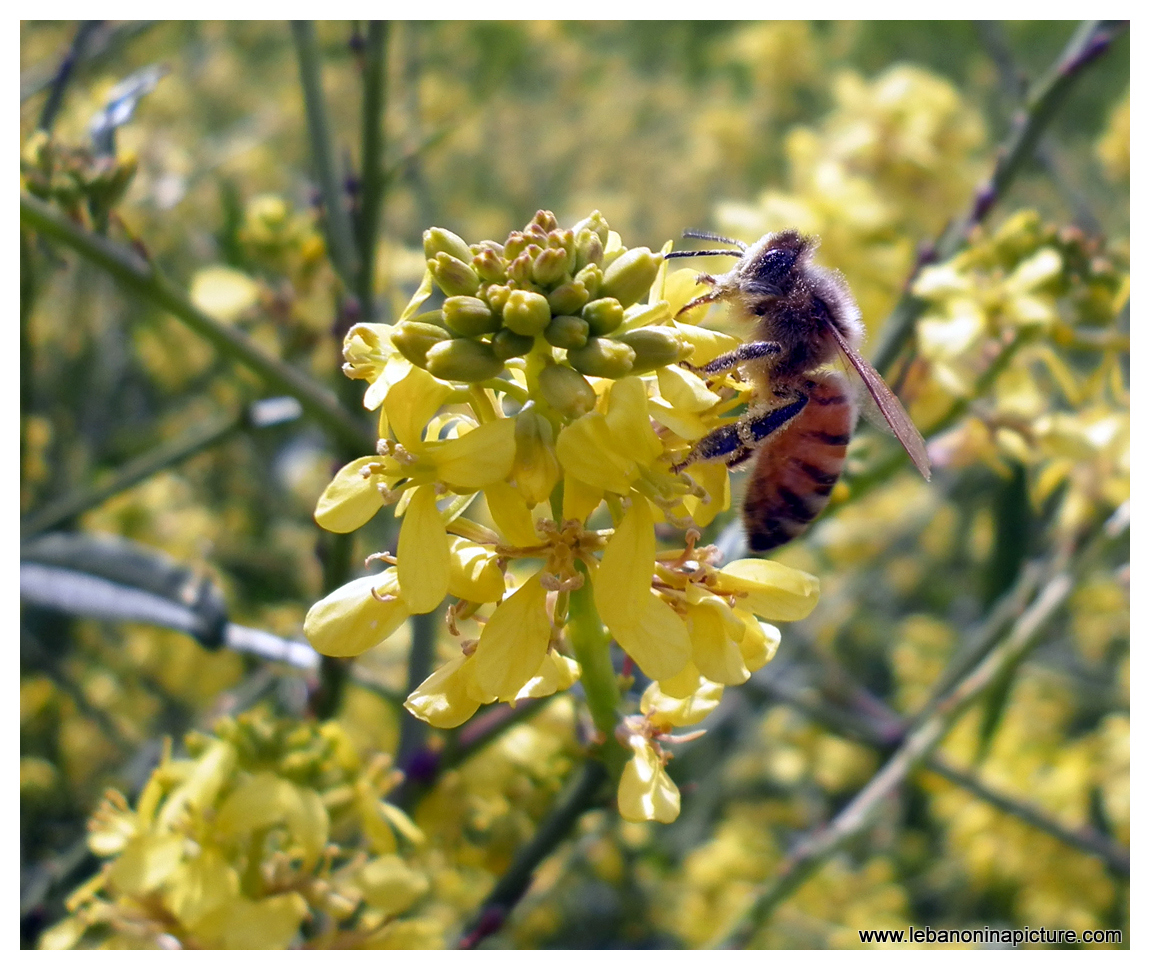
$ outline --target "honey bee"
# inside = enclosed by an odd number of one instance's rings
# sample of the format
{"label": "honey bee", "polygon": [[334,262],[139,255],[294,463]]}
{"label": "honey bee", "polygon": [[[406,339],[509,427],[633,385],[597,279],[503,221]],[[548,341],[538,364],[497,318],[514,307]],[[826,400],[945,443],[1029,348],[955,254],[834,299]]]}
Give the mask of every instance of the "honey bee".
{"label": "honey bee", "polygon": [[731,468],[757,456],[744,501],[743,514],[749,546],[760,553],[779,546],[801,535],[825,507],[840,474],[858,413],[852,388],[842,373],[826,369],[840,354],[855,369],[879,410],[921,474],[929,481],[930,465],[922,436],[880,374],[857,352],[864,335],[860,312],[842,275],[810,263],[818,241],[791,228],[766,235],[753,244],[690,229],[683,236],[730,244],[738,249],[671,252],[666,258],[723,255],[739,257],[732,270],[717,277],[701,273],[697,280],[713,287],[679,311],[717,301],[729,302],[738,317],[755,325],[753,340],[693,371],[708,377],[742,366],[754,387],[756,400],[740,421],[716,429],[701,439],[672,471],[678,472],[697,460],[723,459]]}

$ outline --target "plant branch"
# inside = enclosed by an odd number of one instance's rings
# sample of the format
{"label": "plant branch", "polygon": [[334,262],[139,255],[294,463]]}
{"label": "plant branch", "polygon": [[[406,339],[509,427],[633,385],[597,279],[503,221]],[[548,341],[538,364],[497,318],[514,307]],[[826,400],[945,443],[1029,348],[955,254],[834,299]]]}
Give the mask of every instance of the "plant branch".
{"label": "plant branch", "polygon": [[360,306],[361,318],[374,320],[374,256],[377,237],[383,221],[383,204],[386,184],[383,163],[386,146],[387,48],[390,32],[388,22],[369,21],[363,64],[362,143],[360,203],[356,228],[359,257],[359,270],[356,280],[356,291]]}
{"label": "plant branch", "polygon": [[598,760],[587,759],[578,778],[570,787],[550,815],[542,821],[533,838],[518,853],[510,866],[481,905],[457,944],[457,949],[473,949],[486,937],[499,930],[514,907],[528,890],[536,867],[552,853],[565,838],[579,817],[596,804],[600,792],[608,778],[607,771]]}
{"label": "plant branch", "polygon": [[297,53],[312,155],[324,204],[326,233],[333,264],[347,289],[354,293],[360,265],[350,216],[345,201],[345,194],[338,174],[335,151],[332,141],[323,94],[319,48],[312,21],[292,21],[291,26]]}
{"label": "plant branch", "polygon": [[744,946],[758,927],[835,853],[851,839],[869,826],[882,803],[904,783],[910,773],[922,764],[962,714],[994,683],[1002,672],[1025,657],[1040,629],[1050,620],[1072,591],[1074,582],[1066,572],[1059,572],[1048,582],[1031,605],[1019,618],[1009,634],[988,653],[982,662],[948,694],[928,704],[918,718],[917,724],[882,768],[826,828],[807,837],[787,855],[776,878],[757,892],[754,902],[746,909],[721,945],[728,948]]}
{"label": "plant branch", "polygon": [[375,436],[369,428],[342,408],[331,393],[309,377],[263,351],[243,333],[216,320],[195,306],[184,291],[167,279],[158,268],[137,252],[87,230],[41,200],[21,193],[20,208],[22,225],[66,246],[107,271],[126,289],[170,313],[211,344],[222,354],[244,365],[274,390],[295,397],[308,415],[319,423],[342,444],[362,454],[374,450]]}
{"label": "plant branch", "polygon": [[47,132],[51,131],[57,115],[63,104],[65,91],[78,63],[83,59],[86,48],[93,34],[102,22],[98,21],[82,21],[79,25],[72,43],[68,51],[62,59],[52,79],[50,89],[39,119],[39,129]]}
{"label": "plant branch", "polygon": [[988,179],[976,192],[967,212],[951,222],[916,267],[898,303],[882,327],[872,357],[873,365],[881,372],[892,364],[911,335],[914,323],[927,304],[910,292],[910,284],[925,264],[949,260],[966,245],[971,230],[983,220],[1010,188],[1019,172],[1030,158],[1038,141],[1056,112],[1066,103],[1069,94],[1086,67],[1107,51],[1117,34],[1127,26],[1124,21],[1086,21],[1081,24],[1044,78],[1032,88],[1006,139],[998,151],[993,171]]}
{"label": "plant branch", "polygon": [[25,539],[58,528],[159,471],[172,466],[225,440],[246,425],[243,414],[236,416],[222,416],[205,423],[174,440],[165,442],[120,466],[112,476],[101,484],[81,488],[45,506],[27,517],[21,525],[21,537]]}

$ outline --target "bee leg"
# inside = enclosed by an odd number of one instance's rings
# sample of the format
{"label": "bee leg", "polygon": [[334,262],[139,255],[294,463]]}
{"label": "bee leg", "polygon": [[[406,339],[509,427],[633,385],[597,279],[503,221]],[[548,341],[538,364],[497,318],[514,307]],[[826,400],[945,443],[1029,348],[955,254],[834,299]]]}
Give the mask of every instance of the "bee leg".
{"label": "bee leg", "polygon": [[[713,290],[690,301],[681,308],[676,315],[676,317],[687,311],[699,306],[707,304],[715,301],[720,298]],[[716,279],[708,274],[699,274],[695,281],[702,283],[714,284]]]}
{"label": "bee leg", "polygon": [[739,363],[779,354],[781,350],[779,344],[768,341],[755,341],[742,344],[735,350],[715,358],[706,364],[700,367],[682,364],[697,375],[709,376],[729,371]]}
{"label": "bee leg", "polygon": [[729,467],[735,467],[750,458],[756,449],[758,443],[778,430],[801,412],[808,402],[808,396],[799,393],[795,399],[782,406],[769,410],[764,406],[757,407],[749,411],[737,422],[717,428],[698,441],[682,462],[671,466],[671,472],[677,474],[694,462],[722,458]]}

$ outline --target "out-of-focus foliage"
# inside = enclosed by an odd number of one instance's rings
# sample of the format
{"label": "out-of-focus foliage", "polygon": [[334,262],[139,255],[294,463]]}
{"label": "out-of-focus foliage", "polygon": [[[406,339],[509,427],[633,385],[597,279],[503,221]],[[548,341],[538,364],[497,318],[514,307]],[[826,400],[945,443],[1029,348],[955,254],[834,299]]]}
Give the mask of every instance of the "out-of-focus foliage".
{"label": "out-of-focus foliage", "polygon": [[[1030,656],[961,719],[939,750],[947,762],[1064,827],[1129,846],[1129,43],[1121,37],[1060,104],[1036,160],[958,256],[918,273],[912,292],[924,302],[909,352],[886,374],[929,441],[935,480],[881,470],[894,445],[861,425],[827,513],[805,538],[772,557],[821,579],[819,608],[787,630],[777,657],[745,686],[728,689],[704,736],[679,747],[667,770],[682,793],[682,815],[670,826],[622,821],[614,805],[589,811],[536,872],[530,892],[491,941],[500,946],[705,946],[721,937],[803,834],[825,825],[875,773],[890,749],[822,715],[835,705],[880,726],[917,715],[1001,596],[1025,582],[1029,563],[1067,564],[1075,587]],[[26,608],[20,633],[22,925],[25,946],[451,946],[577,771],[589,739],[585,709],[569,693],[528,709],[473,749],[460,731],[432,733],[409,766],[414,781],[394,788],[411,636],[406,626],[359,658],[335,720],[309,719],[306,677],[151,628],[72,620]],[[1018,77],[1040,77],[1070,35],[1070,24],[649,23],[394,23],[388,42],[384,217],[375,257],[377,321],[395,324],[424,273],[423,229],[444,225],[467,240],[498,239],[546,208],[566,227],[598,208],[627,243],[656,251],[690,225],[753,239],[789,225],[822,238],[818,261],[846,275],[873,335],[898,301],[922,247],[968,208],[1017,107]],[[50,138],[35,130],[51,79],[77,25],[25,22],[21,25],[22,102],[22,187],[90,229],[137,247],[189,292],[196,305],[358,406],[362,388],[341,376],[343,338],[360,316],[329,261],[289,26],[277,23],[103,23],[71,78]],[[264,394],[260,386],[155,304],[126,294],[102,271],[27,231],[21,241],[21,512],[29,513],[108,476],[131,460]],[[1130,929],[1124,874],[939,774],[915,771],[872,826],[779,906],[750,942],[765,947],[855,947],[866,928],[1029,926]],[[298,638],[307,608],[328,592],[331,562],[397,548],[398,521],[380,514],[342,548],[319,537],[314,502],[348,456],[311,424],[232,436],[116,495],[70,524],[155,546],[221,584],[234,621]],[[359,202],[363,29],[347,24],[317,24],[336,159],[352,211]],[[89,124],[124,77],[161,62],[168,70],[101,157],[89,141]],[[623,682],[628,713],[637,712],[646,681]],[[703,542],[719,538],[730,514],[707,526]],[[719,309],[706,325],[730,328]]]}

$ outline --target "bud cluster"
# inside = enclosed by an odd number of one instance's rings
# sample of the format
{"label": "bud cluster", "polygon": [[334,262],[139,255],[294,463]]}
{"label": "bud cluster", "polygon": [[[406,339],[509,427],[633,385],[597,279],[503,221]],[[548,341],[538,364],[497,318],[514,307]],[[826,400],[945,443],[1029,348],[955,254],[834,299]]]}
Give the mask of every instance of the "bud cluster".
{"label": "bud cluster", "polygon": [[664,257],[645,248],[626,249],[598,210],[569,229],[560,229],[553,213],[541,209],[522,231],[512,231],[503,243],[487,240],[471,245],[447,229],[431,228],[422,236],[429,275],[444,295],[442,307],[404,321],[392,330],[391,342],[405,358],[440,379],[473,383],[498,377],[508,359],[527,356],[533,349],[557,348],[570,366],[554,363],[541,378],[542,393],[560,410],[586,411],[578,404],[595,396],[581,375],[619,379],[683,360],[692,350],[671,328],[641,326],[642,320],[628,317],[628,309],[648,295]]}
{"label": "bud cluster", "polygon": [[96,156],[86,149],[59,144],[45,131],[37,131],[25,144],[21,153],[21,179],[23,188],[36,197],[55,202],[72,215],[76,215],[85,204],[94,217],[108,212],[122,198],[137,170],[137,159],[132,153],[119,158],[111,156]]}

